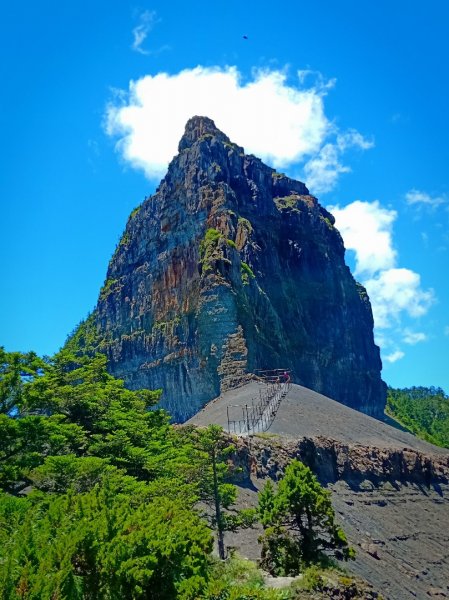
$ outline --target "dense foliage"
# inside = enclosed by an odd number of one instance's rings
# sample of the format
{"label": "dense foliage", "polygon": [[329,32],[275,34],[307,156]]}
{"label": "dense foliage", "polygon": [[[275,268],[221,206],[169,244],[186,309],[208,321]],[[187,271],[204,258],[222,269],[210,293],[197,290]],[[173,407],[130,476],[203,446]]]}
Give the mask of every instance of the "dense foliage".
{"label": "dense foliage", "polygon": [[254,510],[235,511],[236,489],[232,482],[238,472],[231,458],[234,448],[216,425],[201,429],[171,426],[168,413],[154,407],[160,395],[159,391],[131,391],[107,372],[105,355],[77,356],[68,347],[52,358],[40,359],[35,354],[8,353],[0,348],[0,597],[6,600],[25,598],[29,600],[134,599],[195,599],[282,598],[284,593],[265,590],[260,574],[250,563],[232,558],[225,564],[212,560],[213,536],[215,532],[220,556],[225,557],[224,532],[252,525],[256,515]]}
{"label": "dense foliage", "polygon": [[194,508],[200,496],[197,468],[191,461],[196,450],[193,443],[170,426],[168,414],[160,410],[147,410],[159,399],[159,392],[126,390],[123,383],[107,374],[105,356],[77,357],[65,349],[50,360],[40,362],[33,354],[2,353],[0,435],[0,544],[0,587],[4,598],[146,598],[151,588],[151,598],[196,598],[205,585],[212,542],[210,529]]}
{"label": "dense foliage", "polygon": [[259,494],[259,511],[262,524],[264,528],[262,558],[263,566],[274,575],[287,575],[300,573],[303,566],[319,561],[323,556],[323,551],[333,551],[335,555],[346,560],[354,556],[354,551],[348,545],[344,532],[335,522],[335,516],[330,497],[330,492],[323,489],[309,468],[297,460],[293,460],[287,467],[284,475],[275,490],[270,480]]}
{"label": "dense foliage", "polygon": [[4,598],[65,598],[70,599],[97,598],[105,599],[146,598],[151,588],[153,598],[170,600],[177,597],[194,599],[206,584],[208,564],[207,556],[211,549],[210,531],[199,517],[175,501],[151,498],[148,488],[116,473],[107,473],[90,492],[78,494],[71,492],[39,498],[21,499],[4,496],[0,498],[0,586]]}
{"label": "dense foliage", "polygon": [[386,412],[418,436],[434,444],[449,448],[449,398],[441,388],[411,387],[413,388],[398,389],[388,388]]}

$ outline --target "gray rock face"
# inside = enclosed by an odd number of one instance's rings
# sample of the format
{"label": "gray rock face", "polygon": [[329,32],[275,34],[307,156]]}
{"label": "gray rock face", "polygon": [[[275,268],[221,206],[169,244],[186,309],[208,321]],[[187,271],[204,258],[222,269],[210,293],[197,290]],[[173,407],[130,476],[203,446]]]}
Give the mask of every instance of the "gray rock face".
{"label": "gray rock face", "polygon": [[[240,382],[246,372],[261,368],[291,368],[294,381],[374,416],[382,415],[385,402],[385,386],[380,377],[381,365],[378,348],[374,345],[372,311],[365,289],[355,282],[344,260],[344,246],[331,215],[309,193],[305,185],[273,170],[232,142],[206,117],[195,117],[188,121],[179,149],[157,191],[130,215],[123,237],[110,262],[105,283],[100,294],[97,307],[89,321],[90,345],[107,353],[112,374],[124,378],[129,388],[163,388],[162,404],[179,422],[187,419],[221,391]],[[79,346],[87,345],[86,323],[75,336]]]}

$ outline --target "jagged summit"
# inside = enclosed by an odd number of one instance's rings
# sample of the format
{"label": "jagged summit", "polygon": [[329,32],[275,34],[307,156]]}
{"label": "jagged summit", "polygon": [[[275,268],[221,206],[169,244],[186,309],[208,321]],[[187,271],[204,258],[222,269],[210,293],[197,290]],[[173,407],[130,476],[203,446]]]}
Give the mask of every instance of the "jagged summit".
{"label": "jagged summit", "polygon": [[212,136],[223,142],[230,143],[230,139],[221,131],[216,126],[213,120],[207,117],[201,116],[194,116],[188,120],[185,127],[185,131],[178,145],[178,151],[180,152],[192,146],[197,141],[206,136]]}
{"label": "jagged summit", "polygon": [[371,415],[382,415],[385,401],[385,384],[381,381],[379,349],[374,344],[371,306],[365,289],[355,282],[344,260],[344,245],[332,217],[309,192],[304,183],[286,177],[236,145],[206,117],[194,117],[188,121],[179,149],[156,193],[131,214],[121,240],[109,264],[106,279],[93,314],[70,342],[87,351],[99,350],[107,353],[111,371],[132,388],[163,388],[162,404],[178,421],[187,419],[218,394],[241,383],[249,372],[265,368],[289,368],[294,381]]}

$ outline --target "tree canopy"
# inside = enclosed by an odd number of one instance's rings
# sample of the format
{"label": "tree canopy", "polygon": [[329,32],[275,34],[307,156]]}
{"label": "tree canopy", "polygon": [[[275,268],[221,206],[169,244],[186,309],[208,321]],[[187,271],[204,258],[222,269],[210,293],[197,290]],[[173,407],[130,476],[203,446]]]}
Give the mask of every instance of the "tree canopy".
{"label": "tree canopy", "polygon": [[[233,483],[239,471],[232,460],[235,447],[219,427],[195,428],[171,426],[169,414],[157,407],[160,391],[130,390],[108,373],[105,355],[79,356],[66,348],[51,358],[41,359],[33,353],[0,353],[0,589],[5,600],[27,599],[108,600],[150,598],[155,599],[278,598],[277,593],[260,590],[260,574],[245,578],[230,590],[228,581],[229,571],[216,566],[211,559],[214,531],[217,537],[220,558],[225,556],[224,532],[253,525],[256,510],[234,510],[237,489]],[[264,525],[268,525],[270,513],[275,528],[286,520],[277,509],[281,497],[268,486],[264,493],[266,511],[261,510]],[[230,560],[229,568],[240,563]]]}
{"label": "tree canopy", "polygon": [[441,388],[430,387],[416,387],[400,389],[396,389],[388,387],[386,412],[418,436],[436,445],[449,448],[449,398]]}
{"label": "tree canopy", "polygon": [[325,551],[332,551],[336,556],[347,560],[353,556],[353,550],[349,547],[344,532],[336,522],[329,491],[322,488],[310,469],[298,460],[293,460],[288,466],[276,489],[269,480],[259,495],[259,514],[264,529],[262,558],[264,566],[275,575],[298,573],[304,564],[309,564],[320,559]]}

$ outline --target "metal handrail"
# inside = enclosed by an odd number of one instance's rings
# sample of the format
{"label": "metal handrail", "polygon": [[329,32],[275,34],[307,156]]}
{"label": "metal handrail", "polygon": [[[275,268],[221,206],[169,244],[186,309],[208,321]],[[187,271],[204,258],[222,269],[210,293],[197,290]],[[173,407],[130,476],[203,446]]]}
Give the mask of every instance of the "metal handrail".
{"label": "metal handrail", "polygon": [[[261,431],[265,431],[269,428],[275,417],[281,401],[285,397],[289,390],[291,385],[290,378],[290,371],[282,369],[259,371],[255,373],[264,373],[263,377],[259,376],[266,385],[265,391],[259,390],[259,401],[252,400],[251,405],[227,405],[227,412],[228,432],[241,435],[244,434],[250,435]],[[241,418],[237,419],[231,419],[229,409],[233,407],[241,408],[242,412]]]}

